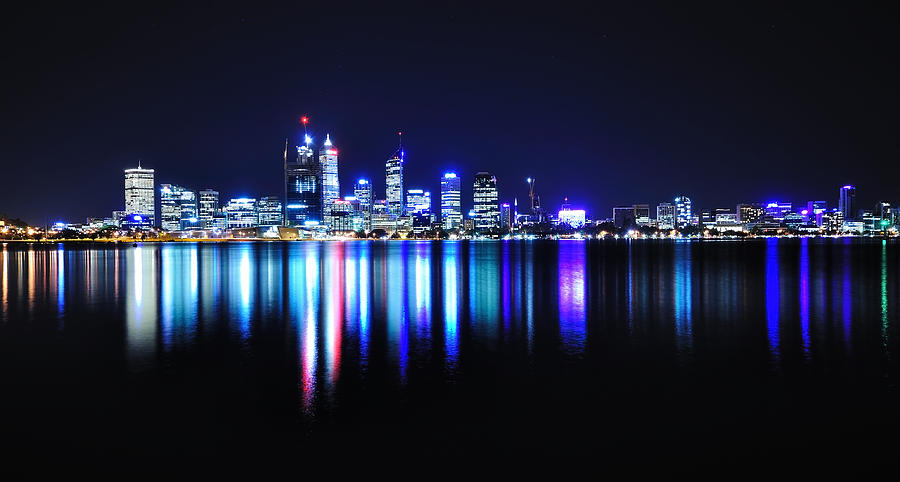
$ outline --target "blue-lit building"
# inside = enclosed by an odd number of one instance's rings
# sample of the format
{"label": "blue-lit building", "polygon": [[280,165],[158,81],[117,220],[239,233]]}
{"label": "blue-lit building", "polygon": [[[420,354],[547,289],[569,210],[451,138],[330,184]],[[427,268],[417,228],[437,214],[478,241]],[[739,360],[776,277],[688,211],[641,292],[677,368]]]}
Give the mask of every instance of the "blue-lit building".
{"label": "blue-lit building", "polygon": [[296,147],[297,154],[295,158],[288,155],[287,144],[285,148],[285,185],[284,208],[284,225],[289,226],[319,225],[323,220],[323,205],[321,164],[315,159],[313,150],[311,146],[312,140],[309,136],[305,136],[304,145]]}
{"label": "blue-lit building", "polygon": [[844,221],[854,220],[857,216],[857,212],[855,187],[851,185],[846,185],[841,187],[840,192],[839,205],[839,209],[843,214]]}
{"label": "blue-lit building", "polygon": [[678,228],[682,228],[693,224],[693,217],[692,202],[689,197],[682,195],[674,198],[675,212],[675,221]]}
{"label": "blue-lit building", "polygon": [[446,172],[441,179],[441,219],[444,230],[459,229],[462,223],[461,198],[461,180],[456,173],[450,172]]}

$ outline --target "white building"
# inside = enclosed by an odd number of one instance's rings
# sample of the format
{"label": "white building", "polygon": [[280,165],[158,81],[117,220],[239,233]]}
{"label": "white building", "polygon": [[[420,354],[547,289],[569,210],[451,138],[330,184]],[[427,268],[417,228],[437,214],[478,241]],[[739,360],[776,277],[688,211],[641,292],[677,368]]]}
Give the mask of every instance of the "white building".
{"label": "white building", "polygon": [[323,144],[323,148],[319,154],[319,160],[322,178],[322,204],[325,216],[329,215],[333,202],[341,199],[338,172],[338,150],[334,147],[329,134],[326,134],[326,139]]}
{"label": "white building", "polygon": [[155,213],[154,169],[143,169],[139,162],[139,167],[125,170],[125,188],[124,192],[125,198],[125,211],[127,215],[140,215],[145,219],[149,217],[151,225],[154,225]]}

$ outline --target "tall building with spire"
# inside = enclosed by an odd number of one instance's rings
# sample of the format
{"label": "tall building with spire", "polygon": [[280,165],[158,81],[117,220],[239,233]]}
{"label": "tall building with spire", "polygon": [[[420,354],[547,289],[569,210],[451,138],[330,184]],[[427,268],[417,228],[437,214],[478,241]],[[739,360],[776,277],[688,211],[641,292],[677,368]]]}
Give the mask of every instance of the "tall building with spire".
{"label": "tall building with spire", "polygon": [[125,214],[140,216],[145,220],[149,218],[149,225],[155,225],[155,198],[154,181],[155,171],[152,169],[146,169],[142,168],[139,161],[137,168],[125,169],[125,176],[124,192],[125,204]]}
{"label": "tall building with spire", "polygon": [[322,203],[324,216],[330,216],[333,202],[340,199],[340,191],[338,171],[338,150],[334,147],[329,134],[326,134],[326,139],[318,155],[322,178]]}
{"label": "tall building with spire", "polygon": [[402,145],[402,136],[400,145],[393,155],[386,161],[386,197],[388,213],[397,216],[403,215],[404,211],[403,194],[404,196],[403,183],[403,166],[405,159],[405,154]]}
{"label": "tall building with spire", "polygon": [[323,220],[323,206],[321,166],[314,156],[312,145],[312,138],[308,135],[304,135],[304,144],[296,147],[296,157],[289,154],[288,144],[286,139],[284,155],[284,176],[285,180],[284,213],[284,225],[289,226],[299,226],[320,224]]}

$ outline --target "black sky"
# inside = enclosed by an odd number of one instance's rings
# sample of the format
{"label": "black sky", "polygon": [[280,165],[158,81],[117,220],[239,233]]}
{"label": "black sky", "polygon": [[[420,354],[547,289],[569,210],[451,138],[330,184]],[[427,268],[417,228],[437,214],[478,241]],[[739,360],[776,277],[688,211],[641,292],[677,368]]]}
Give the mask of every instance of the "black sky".
{"label": "black sky", "polygon": [[555,210],[565,195],[597,217],[609,217],[612,205],[662,201],[684,192],[700,207],[731,206],[740,201],[824,199],[835,204],[840,184],[856,183],[862,207],[879,200],[900,201],[898,158],[898,35],[893,15],[872,6],[785,5],[750,2],[746,5],[621,2],[586,6],[556,2],[510,7],[470,4],[384,6],[344,4],[278,6],[207,4],[134,6],[123,2],[101,6],[40,7],[3,13],[3,110],[0,143],[0,212],[38,223],[59,219],[78,221],[122,208],[122,170],[138,161],[157,170],[157,181],[219,189],[223,195],[277,195],[282,192],[281,151],[285,136],[299,141],[298,117],[307,113],[318,139],[330,132],[341,153],[341,186],[345,194],[360,174],[375,180],[377,197],[384,197],[384,161],[396,145],[396,131],[402,128],[407,152],[407,186],[439,191],[438,177],[445,169],[457,169],[470,189],[474,172],[485,169],[497,175],[503,200],[526,199],[525,177],[534,176],[546,206]]}

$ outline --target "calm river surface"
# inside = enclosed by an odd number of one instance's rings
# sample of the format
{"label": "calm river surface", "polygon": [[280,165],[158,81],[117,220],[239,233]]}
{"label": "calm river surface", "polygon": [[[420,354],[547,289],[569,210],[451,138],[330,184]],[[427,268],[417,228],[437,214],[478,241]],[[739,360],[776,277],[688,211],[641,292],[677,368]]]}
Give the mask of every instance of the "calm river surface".
{"label": "calm river surface", "polygon": [[466,461],[521,463],[525,460],[627,464],[664,463],[680,469],[692,463],[833,460],[889,463],[898,449],[900,407],[897,387],[900,307],[900,241],[868,239],[761,239],[744,241],[318,242],[174,243],[112,246],[93,244],[5,244],[0,252],[0,423],[4,457],[13,462],[91,467],[94,463],[111,470],[177,464],[229,466],[303,465],[318,460],[406,465],[413,458],[451,466]]}

